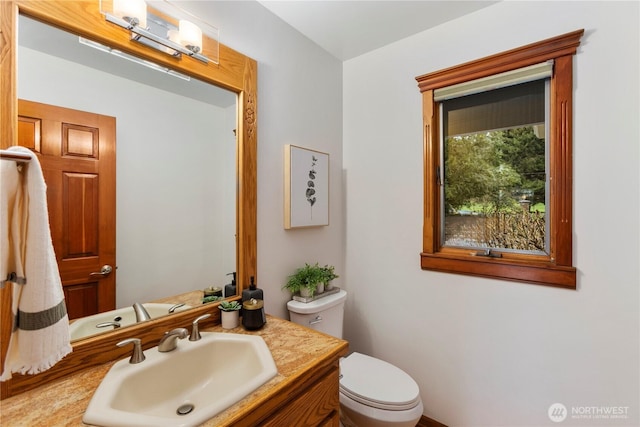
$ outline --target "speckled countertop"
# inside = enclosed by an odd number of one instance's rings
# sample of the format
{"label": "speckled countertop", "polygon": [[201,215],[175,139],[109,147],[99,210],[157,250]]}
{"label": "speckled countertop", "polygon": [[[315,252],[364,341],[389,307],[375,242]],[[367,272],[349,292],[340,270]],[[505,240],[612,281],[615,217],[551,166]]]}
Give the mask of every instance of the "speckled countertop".
{"label": "speckled countertop", "polygon": [[[266,399],[314,365],[338,354],[345,355],[347,350],[347,342],[269,315],[266,324],[261,330],[249,332],[240,327],[225,331],[219,326],[204,329],[208,331],[253,334],[262,336],[270,349],[278,369],[278,374],[251,394],[202,425],[208,427],[233,425],[243,414],[256,406],[256,402]],[[90,368],[4,400],[0,401],[0,423],[2,427],[25,426],[31,427],[40,426],[46,427],[59,426],[83,426],[82,417],[95,390],[115,361],[94,368]]]}

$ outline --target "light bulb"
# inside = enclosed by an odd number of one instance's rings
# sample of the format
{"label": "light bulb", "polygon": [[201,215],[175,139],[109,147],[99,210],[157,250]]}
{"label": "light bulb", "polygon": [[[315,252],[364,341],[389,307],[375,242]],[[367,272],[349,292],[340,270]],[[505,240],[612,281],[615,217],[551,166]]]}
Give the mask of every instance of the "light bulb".
{"label": "light bulb", "polygon": [[167,38],[173,42],[180,44],[180,34],[178,30],[168,30],[167,33]]}
{"label": "light bulb", "polygon": [[145,29],[147,25],[147,17],[146,4],[144,0],[114,0],[113,5],[113,14],[125,20],[131,24],[134,19],[137,21],[137,25]]}
{"label": "light bulb", "polygon": [[[168,30],[167,33],[167,39],[177,44],[180,44],[180,35],[178,30]],[[171,55],[175,55],[179,52],[177,52],[173,49],[167,46],[166,51],[166,52]]]}
{"label": "light bulb", "polygon": [[188,49],[195,53],[201,52],[202,48],[202,30],[196,25],[189,21],[185,20],[179,20],[179,27],[180,43]]}

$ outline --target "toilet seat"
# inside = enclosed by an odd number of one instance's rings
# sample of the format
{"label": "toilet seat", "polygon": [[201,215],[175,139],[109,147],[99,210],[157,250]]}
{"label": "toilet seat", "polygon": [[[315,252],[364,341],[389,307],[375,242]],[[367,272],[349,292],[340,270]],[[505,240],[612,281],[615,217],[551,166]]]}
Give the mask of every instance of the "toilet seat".
{"label": "toilet seat", "polygon": [[387,362],[362,354],[355,352],[340,361],[340,392],[357,402],[372,407],[385,410],[400,411],[414,408],[420,403],[419,388],[415,381],[406,373],[397,367]]}

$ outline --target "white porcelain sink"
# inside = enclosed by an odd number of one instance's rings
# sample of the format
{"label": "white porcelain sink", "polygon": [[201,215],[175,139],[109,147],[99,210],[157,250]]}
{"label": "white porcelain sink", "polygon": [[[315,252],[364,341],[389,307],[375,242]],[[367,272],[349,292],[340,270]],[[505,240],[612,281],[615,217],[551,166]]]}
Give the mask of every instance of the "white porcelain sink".
{"label": "white porcelain sink", "polygon": [[[114,327],[99,328],[95,326],[101,323],[117,321],[123,327],[136,324],[136,317],[132,306],[96,314],[78,319],[72,322],[69,327],[70,331],[71,341],[110,331]],[[152,319],[169,314],[168,311],[174,304],[144,303],[143,305]],[[175,310],[176,312],[191,308],[191,306],[185,305]]]}
{"label": "white porcelain sink", "polygon": [[[202,332],[200,341],[178,340],[177,350],[161,354],[155,347],[145,351],[146,360],[137,364],[129,364],[129,358],[117,362],[109,371],[95,392],[83,417],[83,422],[105,427],[134,426],[192,426],[199,425],[245,397],[277,374],[277,369],[269,349],[261,336],[226,333]],[[186,411],[193,407],[187,415],[178,415],[178,409]]]}

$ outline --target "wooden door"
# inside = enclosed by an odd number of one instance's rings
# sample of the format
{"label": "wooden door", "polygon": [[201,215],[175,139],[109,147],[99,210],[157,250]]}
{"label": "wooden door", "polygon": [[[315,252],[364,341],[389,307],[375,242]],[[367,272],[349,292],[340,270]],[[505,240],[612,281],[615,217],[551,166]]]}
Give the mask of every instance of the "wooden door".
{"label": "wooden door", "polygon": [[[115,133],[116,119],[112,117],[23,100],[18,100],[18,144],[26,147],[38,154],[47,188],[47,197],[52,238],[63,286],[69,318],[72,319],[115,309],[115,244],[116,240]],[[106,274],[109,266],[113,270]]]}

